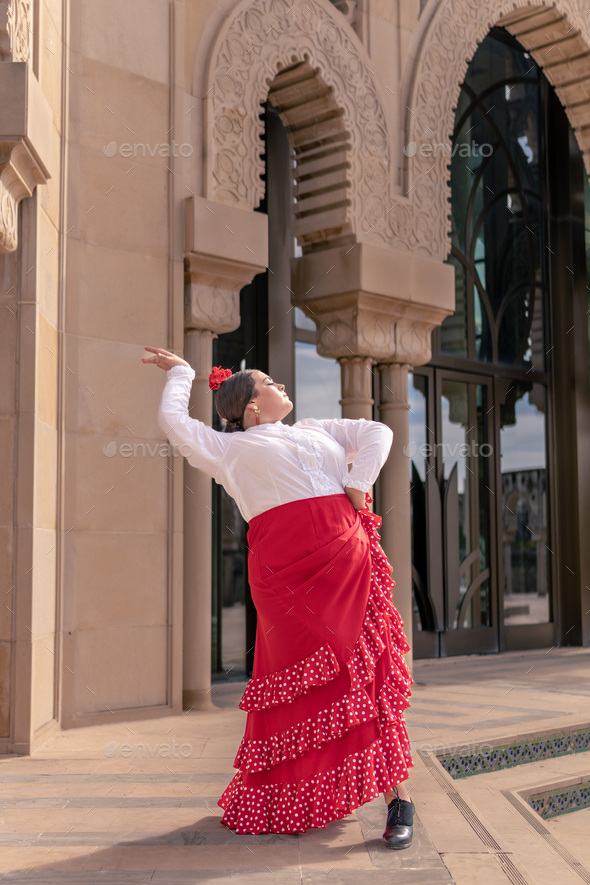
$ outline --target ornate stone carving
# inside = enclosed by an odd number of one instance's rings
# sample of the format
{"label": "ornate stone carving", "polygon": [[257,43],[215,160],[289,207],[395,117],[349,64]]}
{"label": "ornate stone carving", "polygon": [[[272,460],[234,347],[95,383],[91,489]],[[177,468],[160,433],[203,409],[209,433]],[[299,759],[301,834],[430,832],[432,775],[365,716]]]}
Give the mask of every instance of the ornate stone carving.
{"label": "ornate stone carving", "polygon": [[195,253],[188,253],[185,257],[185,329],[199,329],[208,330],[219,334],[235,330],[240,325],[239,294],[242,287],[251,281],[258,269],[239,262],[217,259]]}
{"label": "ornate stone carving", "polygon": [[4,185],[0,177],[0,252],[5,253],[15,251],[17,244],[18,204],[10,192]]}
{"label": "ornate stone carving", "polygon": [[432,322],[414,321],[403,318],[396,322],[396,362],[406,362],[411,365],[421,365],[429,362],[431,355],[431,331],[438,323]]}
{"label": "ornate stone carving", "polygon": [[39,166],[24,142],[19,140],[0,141],[0,253],[8,253],[16,250],[18,243],[18,205],[23,198],[31,196],[34,188],[37,184],[45,183],[46,179]]}
{"label": "ornate stone carving", "polygon": [[[563,23],[563,32],[582,34],[587,53],[590,42],[590,23],[587,16],[587,3],[580,0],[558,0],[550,5],[531,6],[526,0],[441,0],[422,41],[412,81],[414,85],[407,101],[408,108],[406,144],[427,141],[433,145],[449,143],[454,125],[454,112],[468,65],[478,46],[493,25],[506,15],[507,27],[515,18],[550,12]],[[449,189],[449,159],[440,149],[436,156],[426,158],[419,169],[416,165],[417,155],[405,162],[413,165],[413,173],[408,176],[408,189],[412,186],[413,220],[411,231],[404,231],[403,237],[407,248],[417,253],[445,260],[450,250]],[[531,52],[541,67],[546,62],[545,49],[537,56]],[[572,41],[563,51],[576,55],[576,41]],[[578,100],[585,97],[577,85]],[[548,70],[547,75],[552,83],[554,75]]]}
{"label": "ornate stone carving", "polygon": [[[351,141],[345,153],[348,170],[346,223],[338,216],[337,223],[345,230],[349,220],[352,239],[389,245],[396,250],[444,260],[450,251],[449,188],[449,159],[441,149],[435,156],[423,157],[418,154],[406,160],[404,196],[394,193],[391,174],[390,137],[387,131],[380,88],[357,37],[331,2],[315,0],[293,6],[289,0],[243,0],[221,31],[213,51],[206,85],[210,165],[207,178],[207,193],[223,203],[231,203],[251,209],[258,205],[263,192],[259,110],[277,73],[305,59],[331,89]],[[561,21],[558,38],[567,33],[560,55],[583,66],[579,45],[590,45],[590,24],[583,0],[560,0],[550,6],[532,6],[525,0],[441,0],[415,53],[417,61],[408,98],[405,144],[425,140],[432,144],[449,144],[454,122],[454,111],[468,64],[482,39],[498,20],[510,29],[513,20],[543,12],[551,26]],[[559,86],[558,72],[550,67],[546,76],[554,83],[574,126],[586,124],[590,105],[577,113],[568,104],[579,104],[587,90],[571,95]],[[578,135],[590,174],[590,140],[582,129]],[[531,53],[541,67],[546,60],[532,48]]]}
{"label": "ornate stone carving", "polygon": [[264,192],[260,110],[276,74],[298,62],[307,61],[332,91],[337,107],[342,110],[342,124],[350,137],[345,159],[349,165],[348,213],[354,238],[395,245],[397,220],[390,208],[397,202],[392,193],[390,143],[379,85],[360,42],[341,14],[326,0],[311,0],[294,5],[286,0],[244,0],[224,25],[213,49],[206,86],[207,98],[206,104],[209,164],[206,180],[207,197],[253,210],[258,204]]}
{"label": "ornate stone carving", "polygon": [[220,334],[234,330],[240,326],[239,295],[241,288],[250,283],[255,275],[264,271],[268,260],[268,239],[267,216],[263,213],[251,213],[193,195],[185,200],[185,329],[201,329]]}
{"label": "ornate stone carving", "polygon": [[353,250],[341,246],[292,259],[292,303],[304,311],[316,324],[318,354],[333,359],[366,357],[378,362],[391,362],[418,365],[428,362],[431,356],[430,333],[454,308],[454,297],[448,298],[448,289],[453,290],[454,275],[452,267],[414,256],[407,256],[382,247],[358,243]]}
{"label": "ornate stone carving", "polygon": [[29,0],[9,0],[9,2],[0,2],[0,55],[5,61],[20,62],[25,62],[29,59],[30,36],[30,4]]}
{"label": "ornate stone carving", "polygon": [[[318,329],[317,348],[319,354],[329,358],[338,359],[355,355],[369,355],[375,362],[395,362],[419,365],[427,363],[431,357],[430,333],[440,322],[442,318],[437,312],[424,310],[421,318],[407,318],[400,304],[398,316],[389,298],[382,298],[382,310],[376,310],[372,307],[368,309],[362,307],[363,293],[354,293],[353,303],[339,307],[335,302],[329,310],[324,311],[316,304],[305,312],[315,320]],[[374,295],[370,300],[375,301]],[[351,300],[349,295],[346,300]]]}

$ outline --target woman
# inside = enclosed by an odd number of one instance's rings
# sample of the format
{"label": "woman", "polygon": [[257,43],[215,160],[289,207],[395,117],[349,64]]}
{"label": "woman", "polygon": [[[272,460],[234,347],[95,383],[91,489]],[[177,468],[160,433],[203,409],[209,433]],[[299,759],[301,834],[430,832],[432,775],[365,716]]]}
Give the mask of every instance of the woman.
{"label": "woman", "polygon": [[253,673],[239,706],[248,712],[245,732],[234,764],[238,771],[218,802],[225,812],[221,822],[237,833],[300,833],[342,818],[383,792],[388,808],[384,840],[388,848],[407,848],[412,842],[414,805],[403,785],[412,761],[403,715],[412,681],[403,656],[409,650],[401,619],[391,601],[391,568],[379,543],[380,518],[368,510],[369,491],[389,453],[393,435],[387,425],[363,419],[302,420],[291,426],[281,422],[294,408],[282,385],[258,370],[232,371],[214,367],[209,378],[209,388],[216,391],[216,411],[226,423],[222,433],[189,416],[188,405],[194,372],[187,362],[168,351],[147,347],[152,356],[142,359],[168,372],[158,420],[173,446],[182,446],[188,462],[216,479],[234,499],[248,524],[248,578],[258,618]]}

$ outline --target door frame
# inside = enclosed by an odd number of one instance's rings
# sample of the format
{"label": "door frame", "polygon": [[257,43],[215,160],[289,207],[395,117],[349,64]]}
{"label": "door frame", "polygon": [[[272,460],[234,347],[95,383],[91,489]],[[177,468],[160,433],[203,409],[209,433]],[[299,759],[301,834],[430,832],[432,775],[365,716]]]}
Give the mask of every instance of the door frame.
{"label": "door frame", "polygon": [[[435,442],[441,442],[441,410],[440,397],[442,380],[447,379],[482,384],[488,388],[491,407],[488,412],[487,437],[493,448],[489,473],[489,487],[491,492],[489,529],[490,597],[491,627],[458,628],[454,630],[414,631],[413,640],[416,659],[475,653],[491,653],[508,650],[548,647],[555,644],[557,635],[557,557],[549,557],[548,577],[550,606],[550,619],[549,623],[505,626],[503,590],[504,582],[504,567],[499,540],[502,536],[502,507],[496,496],[501,489],[500,424],[496,417],[499,412],[501,384],[508,380],[523,380],[544,385],[547,395],[546,428],[547,510],[547,527],[550,544],[555,545],[555,515],[554,472],[551,468],[555,458],[553,436],[550,430],[553,423],[553,399],[549,373],[545,372],[531,372],[459,358],[447,357],[439,354],[427,366],[413,367],[413,373],[427,378],[427,400],[426,404],[427,432],[434,427]],[[427,460],[428,471],[432,466],[436,453]],[[439,467],[436,472],[440,490],[441,471]]]}

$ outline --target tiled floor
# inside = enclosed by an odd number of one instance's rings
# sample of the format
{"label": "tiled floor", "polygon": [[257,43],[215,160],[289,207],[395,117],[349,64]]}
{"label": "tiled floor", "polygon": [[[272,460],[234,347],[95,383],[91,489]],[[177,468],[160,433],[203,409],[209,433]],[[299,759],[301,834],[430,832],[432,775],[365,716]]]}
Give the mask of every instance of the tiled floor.
{"label": "tiled floor", "polygon": [[590,721],[590,651],[574,649],[553,649],[533,652],[416,662],[412,712],[407,716],[416,760],[410,783],[418,814],[412,848],[399,852],[388,851],[380,841],[385,809],[381,798],[342,821],[301,836],[237,836],[220,825],[217,800],[233,773],[232,765],[246,717],[237,706],[244,684],[217,684],[212,693],[217,709],[211,712],[72,730],[56,735],[32,757],[0,757],[0,880],[59,885],[145,885],[191,885],[195,883],[317,883],[423,885],[507,885],[551,885],[563,881],[590,881],[588,809],[536,825],[517,790],[590,771],[588,752],[452,781],[437,763],[432,750],[522,734]]}

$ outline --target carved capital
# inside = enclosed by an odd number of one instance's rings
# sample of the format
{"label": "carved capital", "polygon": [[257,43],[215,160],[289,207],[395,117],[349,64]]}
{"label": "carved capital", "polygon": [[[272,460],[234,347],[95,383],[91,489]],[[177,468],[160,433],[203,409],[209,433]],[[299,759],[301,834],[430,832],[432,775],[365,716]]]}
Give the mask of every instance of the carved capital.
{"label": "carved capital", "polygon": [[18,243],[18,205],[23,198],[31,196],[35,185],[47,182],[46,176],[25,141],[21,139],[0,140],[0,253],[8,253],[16,250]]}
{"label": "carved capital", "polygon": [[0,55],[3,61],[16,62],[27,62],[30,52],[30,0],[6,0],[6,2],[0,2]]}
{"label": "carved capital", "polygon": [[238,262],[223,261],[195,253],[185,256],[185,329],[201,329],[219,333],[232,331],[240,326],[239,294],[242,287],[251,281],[254,274],[253,269]]}
{"label": "carved capital", "polygon": [[18,205],[22,199],[30,196],[37,185],[46,183],[51,176],[53,114],[37,80],[30,72],[30,66],[24,62],[0,63],[0,91],[3,101],[0,117],[0,253],[13,252],[17,247]]}
{"label": "carved capital", "polygon": [[241,288],[250,283],[255,275],[265,269],[267,261],[268,237],[266,215],[220,204],[200,197],[189,197],[185,204],[185,329],[201,329],[220,334],[234,330],[240,326],[239,295]]}
{"label": "carved capital", "polygon": [[292,270],[295,291],[291,301],[313,319],[317,327],[317,348],[320,355],[332,358],[369,357],[378,362],[392,362],[416,365],[428,362],[431,356],[430,333],[454,309],[454,276],[452,267],[368,244],[357,244],[353,250],[345,247],[308,255],[294,260]]}

